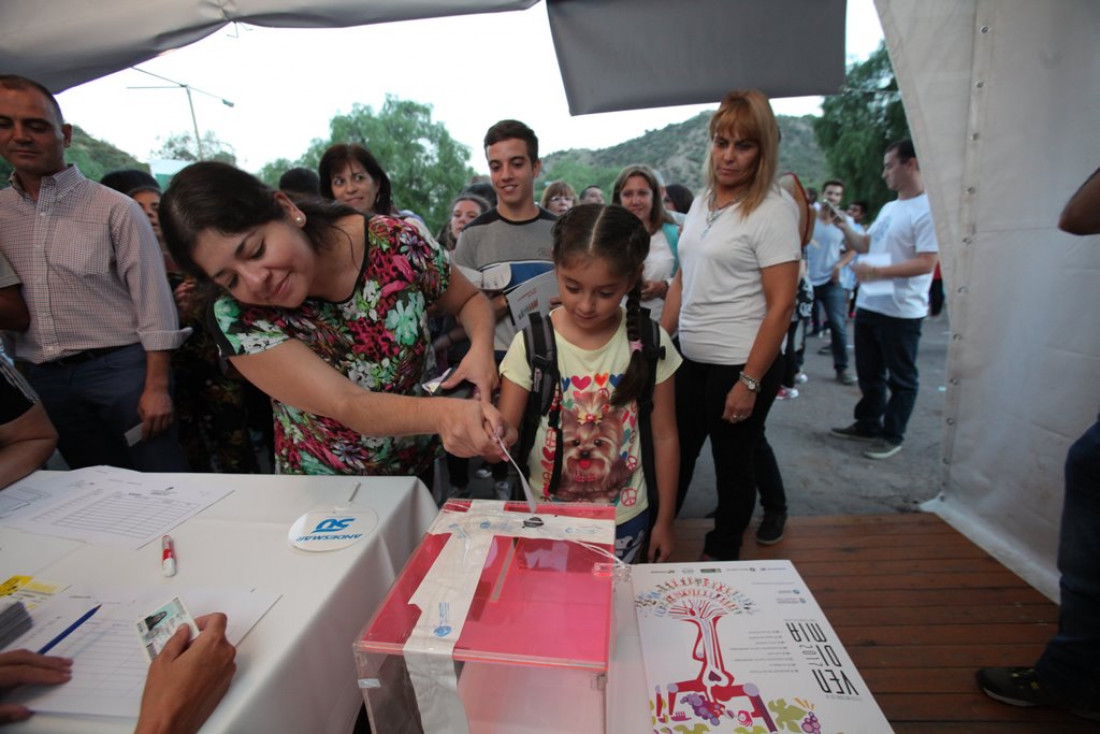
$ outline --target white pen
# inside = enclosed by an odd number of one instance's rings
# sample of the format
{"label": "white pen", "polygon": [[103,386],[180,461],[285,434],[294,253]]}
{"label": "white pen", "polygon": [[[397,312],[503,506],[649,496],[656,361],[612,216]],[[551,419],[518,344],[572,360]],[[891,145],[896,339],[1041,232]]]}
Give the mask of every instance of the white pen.
{"label": "white pen", "polygon": [[176,574],[176,562],[172,538],[168,535],[162,536],[162,569],[164,576],[171,577]]}

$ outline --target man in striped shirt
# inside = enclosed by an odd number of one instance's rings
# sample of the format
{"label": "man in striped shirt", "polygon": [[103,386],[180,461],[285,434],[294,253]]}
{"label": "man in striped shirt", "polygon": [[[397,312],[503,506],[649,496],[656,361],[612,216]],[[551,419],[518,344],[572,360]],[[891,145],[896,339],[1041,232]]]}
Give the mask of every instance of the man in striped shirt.
{"label": "man in striped shirt", "polygon": [[0,155],[14,167],[10,187],[0,191],[0,252],[9,260],[20,279],[31,320],[28,329],[15,335],[16,357],[30,363],[27,374],[60,435],[59,447],[70,468],[104,464],[149,471],[187,471],[186,461],[175,434],[170,383],[170,356],[190,332],[181,330],[156,239],[139,206],[130,199],[84,178],[76,168],[66,164],[64,149],[71,143],[72,127],[64,123],[59,106],[48,90],[30,79],[0,75]]}

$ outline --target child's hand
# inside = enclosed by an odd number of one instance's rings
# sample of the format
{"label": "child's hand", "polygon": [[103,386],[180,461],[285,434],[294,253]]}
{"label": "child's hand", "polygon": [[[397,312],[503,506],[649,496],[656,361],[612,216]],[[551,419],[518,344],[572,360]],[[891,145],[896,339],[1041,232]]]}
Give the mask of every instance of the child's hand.
{"label": "child's hand", "polygon": [[671,522],[658,522],[654,527],[651,533],[647,562],[666,562],[672,553],[675,545],[675,537]]}

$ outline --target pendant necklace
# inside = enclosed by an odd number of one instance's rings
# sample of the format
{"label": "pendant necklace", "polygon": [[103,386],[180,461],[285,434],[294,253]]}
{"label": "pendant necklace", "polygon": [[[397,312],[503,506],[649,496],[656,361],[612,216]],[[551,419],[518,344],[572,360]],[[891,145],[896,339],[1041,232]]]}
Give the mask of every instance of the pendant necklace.
{"label": "pendant necklace", "polygon": [[705,237],[713,225],[725,210],[741,202],[745,195],[741,193],[722,206],[716,206],[716,195],[712,192],[709,197],[708,208],[705,218],[705,225],[702,236]]}

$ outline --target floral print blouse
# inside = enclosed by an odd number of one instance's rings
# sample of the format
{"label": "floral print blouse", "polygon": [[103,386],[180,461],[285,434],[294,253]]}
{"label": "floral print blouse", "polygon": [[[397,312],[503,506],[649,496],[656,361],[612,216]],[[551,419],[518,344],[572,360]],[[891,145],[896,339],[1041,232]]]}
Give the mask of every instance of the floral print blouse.
{"label": "floral print blouse", "polygon": [[[426,310],[449,287],[449,264],[444,250],[422,237],[415,227],[399,219],[377,216],[368,219],[364,260],[354,293],[345,301],[337,303],[309,297],[298,309],[246,305],[224,294],[213,305],[221,353],[227,357],[259,353],[292,339],[299,340],[335,369],[365,390],[417,396],[425,394],[421,386],[432,360]],[[433,435],[371,437],[360,434],[336,420],[305,412],[274,399],[276,472],[283,474],[417,475],[427,469],[436,456],[439,444]]]}

